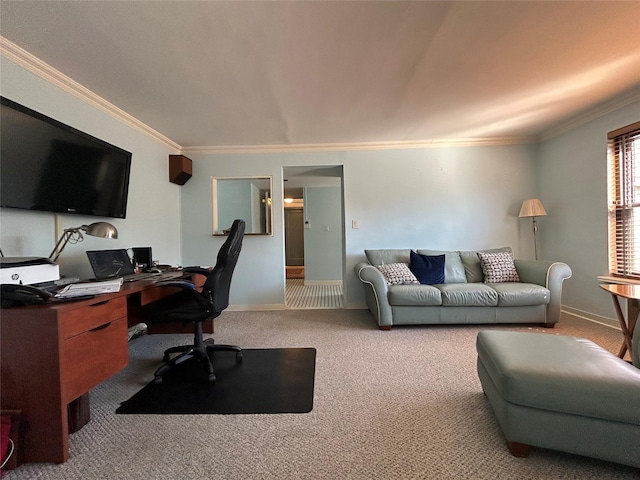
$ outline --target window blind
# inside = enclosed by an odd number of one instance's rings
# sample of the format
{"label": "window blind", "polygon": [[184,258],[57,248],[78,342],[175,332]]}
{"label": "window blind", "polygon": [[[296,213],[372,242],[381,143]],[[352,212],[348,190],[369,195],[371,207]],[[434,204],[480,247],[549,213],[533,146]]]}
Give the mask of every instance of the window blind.
{"label": "window blind", "polygon": [[608,211],[609,243],[609,269],[611,275],[632,278],[640,279],[640,121],[626,127],[608,133]]}

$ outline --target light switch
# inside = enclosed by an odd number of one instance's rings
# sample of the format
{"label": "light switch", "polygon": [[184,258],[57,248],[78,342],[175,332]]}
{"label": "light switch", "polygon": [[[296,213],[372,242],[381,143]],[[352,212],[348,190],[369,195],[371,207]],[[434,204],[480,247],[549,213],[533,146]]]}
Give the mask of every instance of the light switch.
{"label": "light switch", "polygon": [[352,221],[352,229],[359,229],[359,220],[355,219],[353,220]]}

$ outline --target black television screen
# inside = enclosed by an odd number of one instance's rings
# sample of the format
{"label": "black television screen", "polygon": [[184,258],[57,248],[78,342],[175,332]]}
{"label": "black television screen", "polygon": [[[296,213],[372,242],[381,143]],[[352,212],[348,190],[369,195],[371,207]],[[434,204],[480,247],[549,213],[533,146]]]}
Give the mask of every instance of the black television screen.
{"label": "black television screen", "polygon": [[131,161],[131,153],[25,107],[1,96],[0,143],[0,206],[4,207],[120,218],[125,218]]}

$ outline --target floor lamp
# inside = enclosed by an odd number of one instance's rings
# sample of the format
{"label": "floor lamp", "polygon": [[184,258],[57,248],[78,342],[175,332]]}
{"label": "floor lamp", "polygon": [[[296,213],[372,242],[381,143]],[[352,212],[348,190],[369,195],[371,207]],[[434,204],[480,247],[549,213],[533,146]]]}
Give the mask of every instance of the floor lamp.
{"label": "floor lamp", "polygon": [[538,259],[537,245],[537,241],[536,237],[537,229],[536,217],[540,216],[544,216],[548,215],[539,199],[528,199],[523,202],[519,215],[519,217],[532,217],[533,234],[534,238],[534,243],[535,259]]}

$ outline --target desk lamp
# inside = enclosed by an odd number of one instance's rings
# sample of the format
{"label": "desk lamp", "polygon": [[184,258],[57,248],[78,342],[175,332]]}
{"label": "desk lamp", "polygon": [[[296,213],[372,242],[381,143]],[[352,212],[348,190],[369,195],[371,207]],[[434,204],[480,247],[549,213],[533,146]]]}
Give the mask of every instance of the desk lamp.
{"label": "desk lamp", "polygon": [[537,229],[536,216],[544,216],[548,215],[539,199],[528,199],[523,202],[519,215],[519,217],[532,217],[533,234],[534,238],[534,243],[535,259],[538,260],[537,244],[536,237]]}
{"label": "desk lamp", "polygon": [[81,232],[85,232],[88,235],[97,237],[118,239],[118,234],[117,230],[112,224],[105,222],[96,222],[89,225],[84,225],[77,227],[65,229],[62,235],[56,244],[49,257],[51,261],[55,262],[60,255],[68,242],[74,244],[83,241],[84,238]]}

